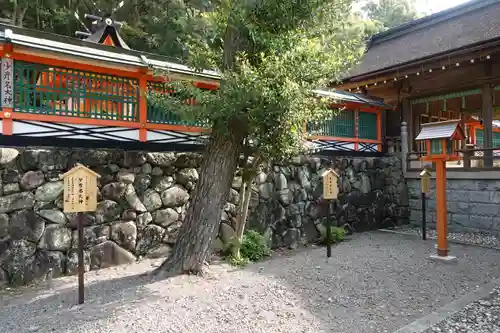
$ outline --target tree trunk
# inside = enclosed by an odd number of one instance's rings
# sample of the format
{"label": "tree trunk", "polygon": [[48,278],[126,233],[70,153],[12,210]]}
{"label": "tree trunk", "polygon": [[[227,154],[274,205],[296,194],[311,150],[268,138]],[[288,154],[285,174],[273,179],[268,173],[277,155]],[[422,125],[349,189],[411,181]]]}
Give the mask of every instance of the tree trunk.
{"label": "tree trunk", "polygon": [[252,183],[252,178],[246,178],[242,183],[242,188],[240,191],[240,207],[239,207],[235,231],[237,240],[236,245],[238,246],[233,246],[232,253],[233,257],[239,260],[241,256],[240,251],[243,240],[244,231],[248,214],[250,199],[251,199],[252,191],[251,185]]}
{"label": "tree trunk", "polygon": [[168,275],[185,274],[201,274],[204,264],[211,252],[211,243],[217,236],[221,218],[222,209],[227,201],[234,174],[236,170],[243,139],[242,131],[235,126],[230,126],[228,135],[224,135],[219,131],[213,131],[200,169],[200,177],[198,181],[177,240],[170,257],[158,268],[156,272],[164,272]]}

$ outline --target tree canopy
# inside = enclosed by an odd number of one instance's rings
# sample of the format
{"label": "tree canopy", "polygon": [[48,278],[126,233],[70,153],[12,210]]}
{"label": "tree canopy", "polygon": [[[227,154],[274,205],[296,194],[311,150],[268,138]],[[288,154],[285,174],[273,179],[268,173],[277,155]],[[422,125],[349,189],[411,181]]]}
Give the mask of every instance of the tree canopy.
{"label": "tree canopy", "polygon": [[[248,147],[254,154],[267,160],[287,159],[301,151],[306,134],[306,124],[322,119],[326,114],[333,114],[328,101],[314,94],[312,90],[324,87],[327,82],[343,73],[357,58],[362,36],[349,32],[345,13],[350,13],[351,0],[323,0],[247,1],[221,0],[213,7],[196,14],[193,18],[200,29],[195,34],[191,33],[187,46],[189,51],[187,61],[196,68],[215,68],[221,75],[220,88],[213,92],[205,92],[195,89],[187,82],[172,82],[170,88],[178,92],[169,98],[158,96],[157,102],[163,103],[166,109],[173,109],[199,121],[209,121],[212,125],[211,139],[200,172],[201,187],[197,185],[193,201],[198,203],[190,207],[172,255],[161,268],[172,271],[200,270],[208,253],[207,244],[220,223],[220,211],[228,195],[217,197],[217,193],[228,193],[230,185],[240,154]],[[195,106],[187,105],[181,101],[194,96],[198,102]],[[227,164],[221,165],[218,159],[223,159]],[[204,182],[204,177],[210,177],[210,182]],[[215,198],[209,203],[205,197]]]}
{"label": "tree canopy", "polygon": [[419,17],[419,14],[416,9],[416,0],[368,0],[361,9],[366,13],[369,20],[377,26],[380,31],[389,29],[406,23]]}
{"label": "tree canopy", "polygon": [[[196,89],[189,81],[170,81],[166,90],[176,94],[152,96],[151,101],[162,104],[165,110],[173,110],[191,120],[203,121],[211,125],[211,135],[200,170],[200,176],[172,255],[159,270],[176,273],[201,271],[210,251],[210,246],[220,223],[221,211],[227,199],[231,183],[241,154],[250,150],[252,155],[271,161],[287,159],[301,151],[307,134],[306,125],[311,125],[336,111],[329,108],[330,101],[319,97],[312,91],[322,87],[345,72],[359,57],[365,29],[352,28],[350,18],[352,0],[185,0],[131,0],[116,15],[118,20],[127,21],[123,31],[125,39],[133,48],[184,58],[185,62],[197,69],[215,69],[221,76],[219,89],[209,92]],[[72,16],[74,11],[95,13],[87,2],[72,0],[14,0],[9,18],[16,24],[69,35],[80,28]],[[112,7],[107,0],[99,0],[96,6],[109,12]],[[184,101],[193,97],[198,101],[195,105],[189,105]]]}

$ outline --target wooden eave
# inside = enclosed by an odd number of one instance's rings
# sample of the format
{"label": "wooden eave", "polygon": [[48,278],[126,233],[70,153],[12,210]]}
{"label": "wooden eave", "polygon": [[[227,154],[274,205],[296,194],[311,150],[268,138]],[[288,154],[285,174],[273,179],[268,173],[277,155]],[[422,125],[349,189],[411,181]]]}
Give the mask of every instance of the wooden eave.
{"label": "wooden eave", "polygon": [[[444,65],[449,70],[458,70],[466,66],[475,65],[470,63],[470,59],[483,59],[487,57],[500,54],[500,40],[494,43],[491,47],[487,47],[470,50],[464,50],[461,54],[446,53],[437,57],[433,57],[430,59],[425,59],[405,64],[392,69],[385,69],[379,72],[345,79],[347,80],[339,84],[334,84],[331,86],[337,89],[347,90],[351,89],[354,90],[363,88],[367,85],[371,86],[376,83],[387,81],[387,84],[400,81],[406,80],[405,76],[411,77],[415,77],[417,72],[425,72],[431,69],[435,72],[439,72]],[[461,65],[456,67],[456,62]],[[383,85],[379,85],[378,88],[383,87]],[[397,80],[393,81],[396,76]]]}

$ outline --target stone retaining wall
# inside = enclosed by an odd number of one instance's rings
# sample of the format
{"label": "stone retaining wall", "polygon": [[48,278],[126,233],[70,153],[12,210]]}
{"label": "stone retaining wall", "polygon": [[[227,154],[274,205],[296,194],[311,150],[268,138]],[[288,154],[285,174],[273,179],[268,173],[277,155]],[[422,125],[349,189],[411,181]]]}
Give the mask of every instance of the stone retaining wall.
{"label": "stone retaining wall", "polygon": [[[135,262],[142,257],[151,258],[167,256],[182,223],[191,194],[196,184],[201,155],[188,153],[145,153],[114,151],[50,149],[38,150],[34,149],[18,150],[5,148],[0,150],[0,283],[22,284],[45,279],[49,275],[55,277],[65,274],[75,274],[77,266],[77,234],[74,214],[63,214],[62,209],[63,184],[59,177],[77,163],[85,164],[100,174],[97,212],[84,214],[85,257],[88,270]],[[315,242],[322,227],[321,209],[317,199],[321,196],[320,175],[325,166],[334,165],[341,171],[340,186],[339,224],[350,223],[357,229],[373,229],[382,225],[401,224],[408,215],[407,189],[401,172],[401,163],[396,157],[376,158],[333,158],[325,159],[300,157],[283,166],[273,166],[258,174],[253,187],[249,227],[264,232],[274,247],[287,246],[293,248],[302,243]],[[232,225],[239,199],[238,191],[242,178],[236,174],[228,201],[224,209],[219,238],[214,246],[218,247],[235,233]]]}
{"label": "stone retaining wall", "polygon": [[[447,179],[447,201],[449,232],[482,232],[496,235],[500,234],[500,180],[492,180],[480,179],[476,180],[468,179]],[[415,225],[421,225],[422,219],[420,179],[408,179],[407,181],[410,197],[411,223]],[[427,207],[426,222],[429,227],[435,228],[436,220],[435,180],[431,181],[431,189],[427,197]]]}

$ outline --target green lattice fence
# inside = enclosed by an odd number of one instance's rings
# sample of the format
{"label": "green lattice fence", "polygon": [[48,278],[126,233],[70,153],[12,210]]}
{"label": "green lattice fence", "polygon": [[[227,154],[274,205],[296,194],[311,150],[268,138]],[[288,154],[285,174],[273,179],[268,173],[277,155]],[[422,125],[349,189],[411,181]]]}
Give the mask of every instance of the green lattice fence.
{"label": "green lattice fence", "polygon": [[55,68],[47,66],[19,61],[15,61],[14,68],[14,89],[15,93],[14,106],[17,112],[47,115],[54,115],[78,117],[113,120],[138,121],[139,88],[137,80],[127,78],[62,68]]}
{"label": "green lattice fence", "polygon": [[352,138],[354,137],[355,129],[354,115],[353,111],[348,110],[344,110],[331,119],[323,121],[319,124],[315,124],[309,123],[308,128],[309,134],[313,135],[322,136],[345,137]]}
{"label": "green lattice fence", "polygon": [[[477,147],[484,147],[484,132],[483,130],[477,129],[476,132],[476,143]],[[493,132],[493,142],[492,146],[495,148],[500,147],[500,132]]]}
{"label": "green lattice fence", "polygon": [[[191,121],[183,120],[181,115],[177,114],[171,110],[167,110],[158,103],[148,102],[147,113],[147,119],[148,123],[161,124],[182,125],[200,127],[207,127],[209,122]],[[168,94],[169,92],[165,85],[160,82],[148,82],[148,92],[152,93],[152,92],[164,94]]]}
{"label": "green lattice fence", "polygon": [[366,139],[377,140],[377,114],[364,112],[359,112],[358,117],[358,137],[361,139]]}

